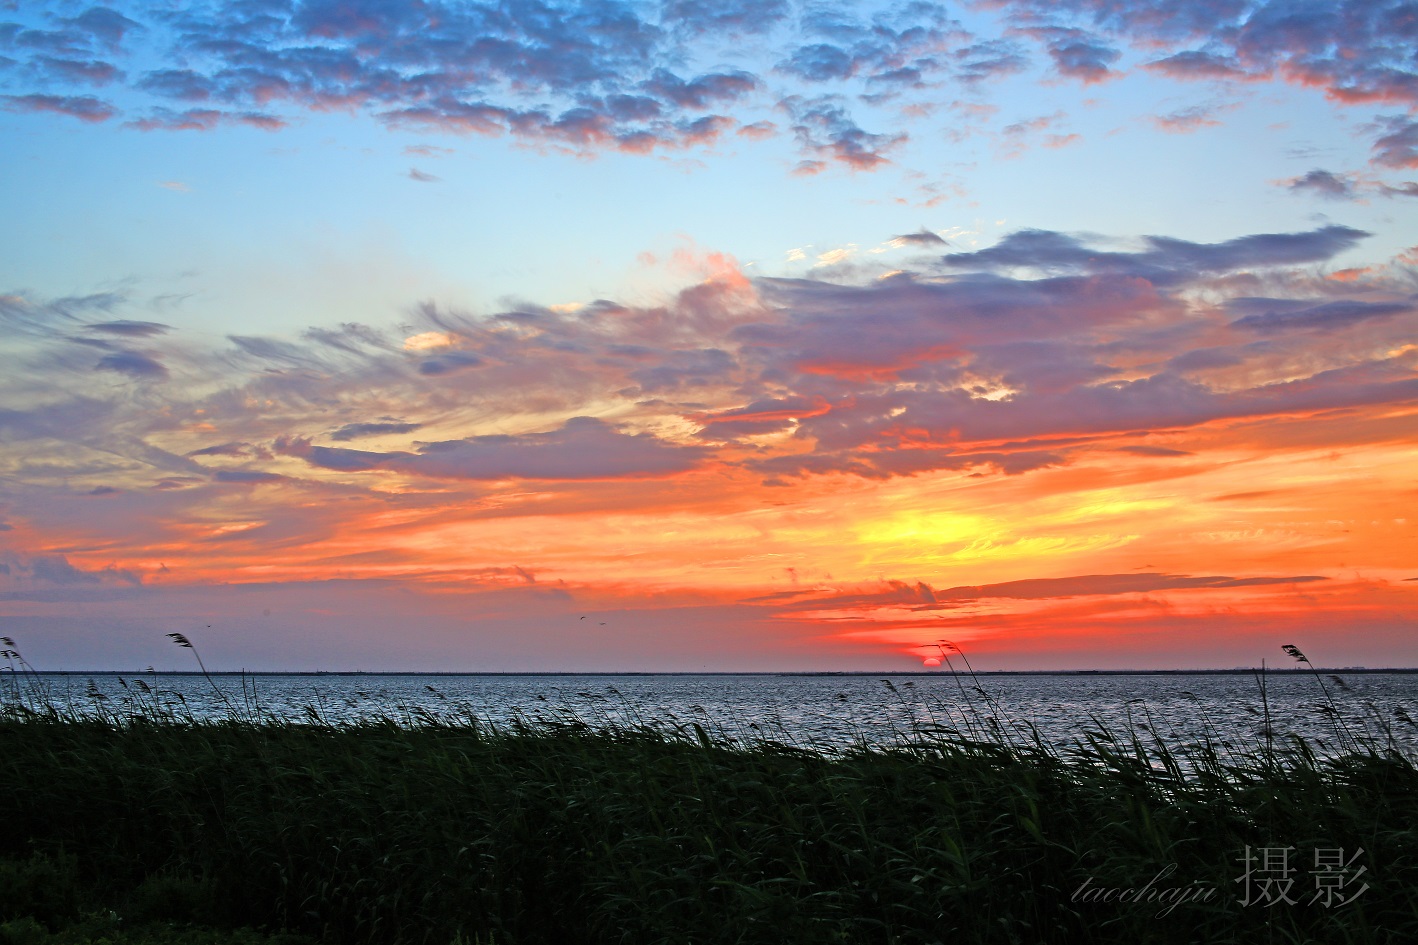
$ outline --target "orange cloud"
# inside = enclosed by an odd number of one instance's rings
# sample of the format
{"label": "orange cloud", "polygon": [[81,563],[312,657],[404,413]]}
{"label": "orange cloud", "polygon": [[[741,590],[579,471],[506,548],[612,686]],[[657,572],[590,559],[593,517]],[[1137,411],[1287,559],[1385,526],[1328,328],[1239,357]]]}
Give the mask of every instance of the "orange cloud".
{"label": "orange cloud", "polygon": [[[124,315],[124,299],[0,298],[40,359],[14,359],[38,389],[65,392],[7,408],[5,449],[16,500],[0,508],[0,601],[7,616],[49,621],[81,636],[99,613],[133,620],[147,602],[169,614],[220,611],[249,595],[299,600],[299,614],[349,614],[346,597],[378,610],[406,598],[428,654],[456,635],[458,607],[508,632],[598,608],[635,626],[618,646],[622,669],[653,654],[663,668],[703,666],[698,645],[726,669],[795,661],[818,668],[920,664],[919,646],[945,634],[1000,664],[1236,665],[1272,625],[1318,628],[1332,616],[1338,661],[1409,662],[1418,654],[1396,628],[1411,620],[1418,542],[1408,517],[1418,429],[1418,377],[1412,301],[1379,276],[1322,278],[1316,273],[1365,234],[1335,225],[1295,234],[1258,234],[1207,244],[1161,237],[1108,245],[1049,231],[1021,231],[969,253],[944,246],[928,271],[754,280],[730,255],[683,246],[670,262],[686,285],[655,303],[522,306],[477,316],[426,303],[390,330],[347,324],[282,338],[235,335],[206,350],[174,328]],[[142,396],[115,398],[98,358],[130,349],[164,370],[123,376]],[[679,617],[709,636],[647,639],[654,621]],[[506,656],[500,667],[551,665],[498,647],[489,628],[479,642]],[[355,653],[376,638],[376,619],[359,613]],[[206,386],[174,392],[169,378],[196,376]],[[577,659],[614,659],[570,646]]]}

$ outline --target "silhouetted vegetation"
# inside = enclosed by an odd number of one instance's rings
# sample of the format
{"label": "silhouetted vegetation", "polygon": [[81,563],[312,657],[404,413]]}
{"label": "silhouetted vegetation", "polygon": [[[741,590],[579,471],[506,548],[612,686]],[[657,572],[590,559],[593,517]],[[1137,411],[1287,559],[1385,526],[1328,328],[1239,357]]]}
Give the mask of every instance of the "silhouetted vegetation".
{"label": "silhouetted vegetation", "polygon": [[[253,945],[316,940],[333,943],[767,943],[1418,942],[1418,770],[1391,742],[1350,735],[1341,753],[1326,758],[1304,741],[1272,738],[1245,749],[1211,739],[1171,748],[1145,731],[1114,735],[1096,728],[1069,750],[1052,748],[1000,720],[984,700],[978,726],[920,730],[907,742],[828,755],[777,742],[740,743],[696,725],[599,728],[572,719],[491,727],[474,718],[423,714],[343,724],[234,717],[213,722],[142,707],[79,713],[11,698],[0,720],[0,788],[6,828],[0,836],[0,942]],[[1154,897],[1124,902],[1104,892],[1147,888]]]}

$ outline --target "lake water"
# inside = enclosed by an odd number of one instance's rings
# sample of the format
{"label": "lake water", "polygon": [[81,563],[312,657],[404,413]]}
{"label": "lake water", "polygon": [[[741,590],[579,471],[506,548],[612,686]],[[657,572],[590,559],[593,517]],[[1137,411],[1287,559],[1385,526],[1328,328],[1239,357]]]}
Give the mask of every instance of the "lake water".
{"label": "lake water", "polygon": [[1274,738],[1296,733],[1327,748],[1342,739],[1335,730],[1393,740],[1408,753],[1418,753],[1418,673],[1320,673],[1325,688],[1309,673],[1268,673],[1264,703],[1258,681],[1249,674],[1181,674],[783,675],[497,675],[271,674],[201,676],[194,674],[42,674],[34,678],[0,676],[4,699],[34,699],[42,688],[52,704],[81,711],[129,712],[141,703],[162,705],[201,718],[253,713],[301,722],[315,716],[335,723],[382,716],[413,722],[430,715],[451,720],[472,718],[496,724],[577,719],[596,726],[614,724],[699,725],[712,734],[747,740],[771,739],[830,751],[857,743],[888,744],[924,730],[943,728],[1027,740],[1035,730],[1052,745],[1071,745],[1092,728],[1149,739],[1154,732],[1172,747],[1210,737],[1241,749],[1263,744],[1267,706]]}

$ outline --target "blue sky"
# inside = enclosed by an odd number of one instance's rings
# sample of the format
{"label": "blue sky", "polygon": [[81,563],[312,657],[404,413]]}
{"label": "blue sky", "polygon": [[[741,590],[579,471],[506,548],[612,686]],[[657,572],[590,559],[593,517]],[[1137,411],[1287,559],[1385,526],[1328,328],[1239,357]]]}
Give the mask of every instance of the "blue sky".
{"label": "blue sky", "polygon": [[[1402,170],[1372,166],[1373,124],[1403,111],[1386,104],[1349,105],[1285,81],[1179,81],[1148,67],[1173,47],[1226,48],[1214,35],[1185,35],[1159,50],[1144,29],[1102,33],[1087,15],[1038,18],[1015,6],[909,8],[785,8],[766,36],[721,32],[677,37],[667,12],[648,5],[606,6],[600,17],[624,16],[663,34],[654,45],[666,62],[627,63],[627,51],[608,41],[592,47],[582,67],[600,80],[583,86],[558,73],[557,36],[530,39],[513,77],[541,79],[523,92],[497,71],[474,98],[564,115],[609,87],[663,104],[642,89],[656,70],[741,76],[755,84],[737,98],[679,111],[744,127],[767,121],[776,127],[765,140],[726,132],[711,143],[685,145],[672,129],[652,154],[622,153],[610,141],[558,139],[548,133],[477,135],[445,115],[407,127],[389,116],[421,106],[419,100],[358,100],[388,54],[402,50],[414,26],[375,28],[404,4],[290,8],[349,32],[333,36],[269,29],[273,50],[332,48],[362,62],[365,74],[339,82],[306,63],[238,77],[200,99],[156,95],[157,81],[177,73],[208,80],[234,70],[230,60],[191,51],[234,32],[232,15],[214,6],[177,29],[153,9],[111,8],[128,23],[120,42],[86,31],[85,6],[17,9],[9,39],[5,174],[12,183],[4,249],[9,284],[57,298],[135,279],[156,293],[173,291],[194,270],[202,290],[221,292],[229,317],[255,317],[272,330],[341,316],[351,302],[328,295],[330,277],[372,255],[382,264],[360,289],[389,307],[418,292],[458,292],[468,305],[493,309],[504,295],[555,304],[673,282],[641,271],[640,253],[670,253],[681,239],[727,253],[770,274],[786,274],[792,248],[867,250],[922,225],[984,241],[1018,227],[1087,231],[1125,238],[1140,230],[1208,242],[1247,232],[1297,230],[1340,209],[1321,192],[1283,186],[1313,170],[1366,177],[1369,194],[1341,203],[1347,223],[1379,232],[1367,250],[1398,252],[1405,208],[1371,190],[1378,183],[1402,183]],[[1060,73],[1034,23],[1063,19],[1115,58],[1098,77]],[[960,81],[965,51],[988,43],[1015,59],[996,78]],[[899,89],[872,79],[919,59],[942,61],[928,87]],[[226,116],[208,130],[138,131],[133,125],[191,111]],[[880,164],[859,170],[829,147],[856,129],[877,137],[862,148]],[[111,65],[125,77],[97,84],[66,81],[53,62]],[[916,29],[941,35],[882,51],[872,20]],[[295,297],[275,300],[240,289],[284,262],[293,270],[276,276]],[[859,46],[876,56],[848,78],[831,72],[834,53]],[[253,107],[261,81],[324,83]],[[87,108],[113,115],[100,123],[58,119],[53,109]],[[239,124],[252,113],[286,125],[273,132]],[[428,50],[419,63],[449,67],[455,55]],[[362,33],[338,12],[361,10],[370,27]],[[1299,42],[1273,58],[1300,58],[1311,50]],[[836,130],[811,117],[815,109],[841,119]],[[805,161],[824,164],[816,175],[794,175]],[[85,219],[77,231],[53,222]]]}

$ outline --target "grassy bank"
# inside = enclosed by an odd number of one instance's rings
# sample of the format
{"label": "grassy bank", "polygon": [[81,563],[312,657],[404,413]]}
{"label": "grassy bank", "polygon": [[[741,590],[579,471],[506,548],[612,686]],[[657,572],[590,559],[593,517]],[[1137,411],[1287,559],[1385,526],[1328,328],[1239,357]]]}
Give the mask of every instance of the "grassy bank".
{"label": "grassy bank", "polygon": [[[473,721],[336,725],[75,716],[12,706],[0,721],[0,924],[0,941],[64,941],[265,943],[264,933],[213,931],[242,925],[336,943],[699,943],[1418,942],[1418,776],[1412,763],[1372,745],[1324,762],[1299,743],[1237,752],[1206,745],[1184,752],[1100,734],[1071,752],[930,732],[915,744],[830,757],[780,744],[728,745],[699,730],[595,729],[573,722],[492,730]],[[1314,851],[1344,850],[1344,886],[1325,898]],[[1286,848],[1287,873],[1259,873],[1262,851]]]}

